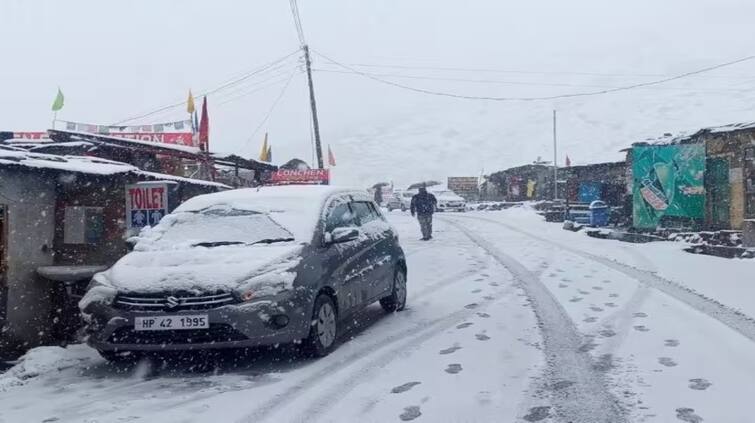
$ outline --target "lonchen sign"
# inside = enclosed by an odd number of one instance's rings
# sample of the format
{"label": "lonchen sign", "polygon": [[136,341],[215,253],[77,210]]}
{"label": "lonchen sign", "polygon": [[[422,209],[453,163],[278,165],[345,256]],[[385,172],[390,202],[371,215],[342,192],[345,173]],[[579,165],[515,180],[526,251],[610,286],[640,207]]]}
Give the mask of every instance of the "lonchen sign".
{"label": "lonchen sign", "polygon": [[315,184],[328,185],[330,181],[330,176],[329,169],[315,169],[297,170],[281,169],[272,173],[270,179],[270,183],[276,185],[301,184]]}

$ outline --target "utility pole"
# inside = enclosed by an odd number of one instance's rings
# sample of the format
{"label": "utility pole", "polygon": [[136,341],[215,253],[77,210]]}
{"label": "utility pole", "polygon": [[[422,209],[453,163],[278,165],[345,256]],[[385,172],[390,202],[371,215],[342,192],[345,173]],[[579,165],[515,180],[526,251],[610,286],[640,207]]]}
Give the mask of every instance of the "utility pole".
{"label": "utility pole", "polygon": [[558,178],[557,155],[557,129],[556,122],[557,124],[556,110],[553,110],[553,147],[554,159],[553,163],[554,183],[554,187],[553,200],[555,201],[558,197]]}
{"label": "utility pole", "polygon": [[312,115],[312,119],[315,141],[315,145],[318,167],[318,168],[323,169],[324,167],[323,158],[319,128],[319,124],[316,105],[313,83],[311,68],[311,63],[308,45],[304,44],[302,47],[304,53],[310,98],[310,102]]}

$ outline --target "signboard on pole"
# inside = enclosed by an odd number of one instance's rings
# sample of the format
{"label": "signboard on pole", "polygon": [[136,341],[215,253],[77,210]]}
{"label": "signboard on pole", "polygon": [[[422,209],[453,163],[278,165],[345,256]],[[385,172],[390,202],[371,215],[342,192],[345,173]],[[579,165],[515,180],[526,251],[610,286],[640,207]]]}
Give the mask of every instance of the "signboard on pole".
{"label": "signboard on pole", "polygon": [[448,177],[448,189],[460,196],[468,200],[475,200],[479,195],[479,177]]}
{"label": "signboard on pole", "polygon": [[168,207],[168,183],[164,182],[143,182],[126,186],[126,219],[128,228],[140,228],[146,226],[154,226],[169,212]]}
{"label": "signboard on pole", "polygon": [[312,184],[329,185],[330,177],[329,169],[306,169],[302,170],[280,169],[280,170],[273,172],[270,177],[270,183],[274,185],[308,184]]}

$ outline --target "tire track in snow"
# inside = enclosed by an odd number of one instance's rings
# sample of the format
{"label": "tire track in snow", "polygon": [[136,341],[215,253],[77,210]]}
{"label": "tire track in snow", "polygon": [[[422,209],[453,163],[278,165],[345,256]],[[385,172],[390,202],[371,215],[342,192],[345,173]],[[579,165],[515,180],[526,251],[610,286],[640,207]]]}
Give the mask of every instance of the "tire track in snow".
{"label": "tire track in snow", "polygon": [[486,218],[474,216],[463,216],[463,218],[471,219],[495,224],[545,243],[550,244],[593,261],[620,272],[646,285],[656,289],[668,295],[705,315],[722,323],[750,340],[755,342],[755,319],[739,311],[733,309],[713,299],[703,295],[692,289],[681,285],[673,281],[665,279],[652,272],[643,270],[603,257],[568,246],[562,244],[522,230],[512,225]]}
{"label": "tire track in snow", "polygon": [[467,235],[472,241],[490,254],[513,274],[516,282],[524,289],[532,303],[542,333],[547,365],[545,386],[551,386],[550,398],[557,416],[566,422],[594,423],[601,422],[621,423],[625,421],[624,413],[617,400],[608,391],[604,375],[595,369],[593,360],[587,352],[580,351],[583,339],[566,312],[550,291],[537,277],[518,261],[503,253],[490,243],[476,234],[463,227],[458,221],[445,220]]}
{"label": "tire track in snow", "polygon": [[[312,416],[321,416],[336,403],[344,399],[346,395],[360,385],[370,381],[369,374],[379,371],[391,362],[401,357],[401,353],[416,347],[451,328],[461,321],[466,320],[497,301],[513,293],[518,287],[515,281],[508,280],[506,287],[490,297],[476,302],[477,306],[469,309],[465,308],[440,318],[434,320],[430,327],[425,328],[422,332],[406,339],[406,342],[401,343],[364,363],[344,377],[342,382],[318,395],[314,401],[293,420],[302,422],[317,421],[318,417]],[[511,275],[506,275],[511,279]]]}
{"label": "tire track in snow", "polygon": [[[452,327],[460,321],[469,318],[487,304],[500,298],[496,296],[494,300],[483,300],[478,302],[479,307],[472,309],[463,309],[451,314],[435,319],[422,321],[403,330],[389,335],[362,346],[345,357],[339,357],[337,362],[330,364],[301,380],[297,381],[295,385],[276,395],[259,406],[252,412],[241,418],[237,422],[255,422],[263,421],[275,413],[282,404],[287,404],[311,390],[319,387],[318,382],[329,379],[334,374],[348,369],[357,363],[365,360],[395,344],[400,344],[370,361],[387,363],[399,356],[398,352],[419,344],[439,333]],[[425,286],[419,293],[410,298],[415,300],[437,293],[442,289],[469,276],[482,272],[481,268],[473,267],[443,279],[433,284]],[[337,394],[327,399],[331,402],[337,400],[340,396]],[[359,373],[365,370],[364,364],[354,372]],[[349,390],[356,386],[353,377],[350,382],[353,386]],[[334,355],[328,357],[333,359]],[[312,418],[311,413],[308,418]]]}

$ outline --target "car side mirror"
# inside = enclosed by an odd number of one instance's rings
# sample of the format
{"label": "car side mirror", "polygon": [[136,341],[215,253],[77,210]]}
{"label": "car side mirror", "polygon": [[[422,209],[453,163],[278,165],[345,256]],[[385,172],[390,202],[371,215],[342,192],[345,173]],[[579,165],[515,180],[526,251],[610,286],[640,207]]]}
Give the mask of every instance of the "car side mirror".
{"label": "car side mirror", "polygon": [[133,251],[134,248],[138,241],[138,238],[136,237],[130,237],[126,239],[125,242],[127,249],[129,252]]}
{"label": "car side mirror", "polygon": [[343,227],[345,228],[337,228],[330,232],[325,234],[325,243],[329,245],[334,244],[343,243],[355,240],[359,238],[360,234],[359,230],[356,228]]}

